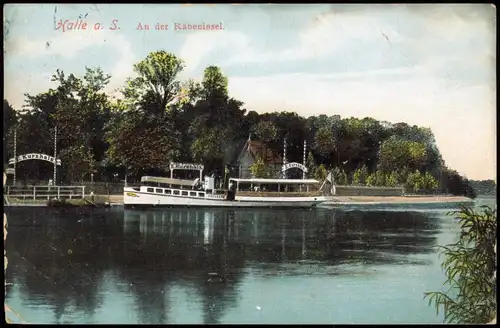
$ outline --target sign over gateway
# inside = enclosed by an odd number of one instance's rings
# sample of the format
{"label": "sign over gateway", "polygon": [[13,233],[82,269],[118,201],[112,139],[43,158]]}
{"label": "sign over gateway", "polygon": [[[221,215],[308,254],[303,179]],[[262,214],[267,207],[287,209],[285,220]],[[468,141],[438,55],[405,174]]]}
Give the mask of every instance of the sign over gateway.
{"label": "sign over gateway", "polygon": [[282,172],[284,172],[290,169],[295,168],[302,170],[302,171],[307,173],[308,171],[307,167],[302,164],[295,162],[290,162],[292,163],[288,163],[282,166]]}
{"label": "sign over gateway", "polygon": [[[41,160],[46,161],[52,163],[56,162],[56,165],[61,166],[61,161],[60,159],[56,159],[52,156],[47,155],[45,154],[35,153],[31,153],[29,154],[19,155],[16,162],[20,162],[28,160]],[[15,158],[10,158],[9,160],[9,164],[14,164],[15,160]]]}
{"label": "sign over gateway", "polygon": [[199,164],[185,163],[179,163],[171,162],[170,165],[170,170],[176,169],[181,170],[204,170],[204,165]]}

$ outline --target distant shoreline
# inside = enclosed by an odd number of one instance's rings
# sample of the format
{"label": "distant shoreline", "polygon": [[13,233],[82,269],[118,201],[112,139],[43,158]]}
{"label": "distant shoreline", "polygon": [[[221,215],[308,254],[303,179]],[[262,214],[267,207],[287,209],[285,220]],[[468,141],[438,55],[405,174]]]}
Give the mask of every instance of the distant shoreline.
{"label": "distant shoreline", "polygon": [[473,202],[475,200],[464,196],[434,195],[414,195],[410,196],[331,196],[327,198],[331,201],[338,202],[375,202],[406,203],[411,203],[416,202],[420,203],[425,202]]}
{"label": "distant shoreline", "polygon": [[430,204],[434,205],[443,204],[473,204],[476,200],[463,196],[429,196],[423,195],[421,196],[333,196],[326,198],[328,200],[318,206],[323,207],[331,207],[357,205],[407,205],[423,205]]}

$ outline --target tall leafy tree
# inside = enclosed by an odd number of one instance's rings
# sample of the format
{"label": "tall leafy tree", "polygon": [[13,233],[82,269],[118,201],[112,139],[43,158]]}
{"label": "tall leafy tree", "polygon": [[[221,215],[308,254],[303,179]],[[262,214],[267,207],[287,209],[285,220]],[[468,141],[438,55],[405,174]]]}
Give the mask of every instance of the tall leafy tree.
{"label": "tall leafy tree", "polygon": [[181,90],[181,85],[177,77],[182,71],[184,67],[183,61],[171,53],[162,50],[150,53],[146,58],[134,65],[134,73],[138,76],[128,79],[127,84],[123,90],[124,96],[130,103],[144,111],[163,119],[170,106],[179,99]]}
{"label": "tall leafy tree", "polygon": [[137,76],[128,80],[127,84],[123,90],[124,102],[119,105],[125,109],[125,113],[115,116],[119,123],[114,124],[106,136],[110,147],[107,153],[110,162],[125,169],[127,173],[136,175],[157,169],[165,171],[169,162],[175,160],[179,157],[179,151],[182,144],[181,131],[175,130],[176,113],[185,103],[183,102],[188,95],[190,85],[182,85],[178,79],[178,75],[183,69],[183,61],[172,54],[165,51],[157,51],[149,54],[145,59],[134,65],[134,71]]}
{"label": "tall leafy tree", "polygon": [[193,136],[191,150],[194,160],[204,162],[209,171],[214,170],[222,174],[221,170],[225,163],[229,163],[236,157],[236,153],[239,151],[240,141],[244,136],[241,132],[241,128],[244,124],[243,116],[245,111],[241,109],[242,103],[228,96],[227,87],[227,78],[217,66],[211,66],[205,69],[200,91],[201,97],[199,101],[194,105],[194,110],[197,115],[192,121],[189,130],[189,134]]}

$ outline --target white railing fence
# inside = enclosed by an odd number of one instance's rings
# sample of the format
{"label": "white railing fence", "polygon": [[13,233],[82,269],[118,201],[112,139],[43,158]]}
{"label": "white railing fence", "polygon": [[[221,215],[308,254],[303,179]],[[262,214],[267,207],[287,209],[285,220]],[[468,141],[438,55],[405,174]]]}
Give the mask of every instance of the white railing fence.
{"label": "white railing fence", "polygon": [[10,198],[16,198],[26,200],[30,199],[35,200],[65,199],[72,199],[85,198],[85,186],[44,186],[39,185],[35,186],[28,186],[24,187],[10,186],[6,186],[5,194]]}

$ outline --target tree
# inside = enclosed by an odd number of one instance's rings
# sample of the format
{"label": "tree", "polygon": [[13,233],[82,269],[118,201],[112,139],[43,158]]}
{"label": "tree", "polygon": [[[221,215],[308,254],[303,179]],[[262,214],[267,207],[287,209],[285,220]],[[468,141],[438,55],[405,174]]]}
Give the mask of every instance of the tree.
{"label": "tree", "polygon": [[[82,145],[77,145],[75,146],[70,146],[63,149],[58,155],[65,164],[65,172],[67,179],[70,183],[76,182],[83,181],[86,175],[95,171],[95,162],[91,149]],[[79,158],[77,161],[70,159],[73,157]]]}
{"label": "tree", "polygon": [[411,172],[406,168],[400,168],[402,169],[398,169],[391,172],[391,174],[393,174],[396,180],[398,185],[404,185],[406,182],[408,178],[408,176]]}
{"label": "tree", "polygon": [[164,118],[165,114],[168,109],[181,95],[181,87],[180,82],[176,79],[184,67],[183,61],[171,53],[164,51],[156,51],[149,54],[145,59],[134,65],[134,71],[138,77],[128,79],[127,84],[122,91],[127,101],[135,107],[138,106],[144,111],[160,118]]}
{"label": "tree", "polygon": [[248,131],[244,132],[242,128],[244,124],[244,116],[245,110],[241,109],[242,103],[228,96],[227,91],[227,78],[217,66],[210,66],[205,70],[200,92],[201,96],[192,109],[193,116],[186,116],[185,122],[189,122],[189,136],[185,141],[191,145],[184,148],[190,148],[194,159],[199,160],[203,160],[208,170],[217,169],[228,163],[234,161],[242,140],[248,136]]}
{"label": "tree", "polygon": [[178,145],[175,136],[170,135],[170,131],[171,127],[167,125],[159,125],[157,121],[152,117],[143,115],[139,112],[135,111],[124,113],[124,117],[107,133],[107,140],[110,146],[107,152],[108,160],[115,165],[124,167],[133,175],[137,175],[143,171],[150,171],[158,169],[166,169],[166,164],[178,157]]}
{"label": "tree", "polygon": [[389,172],[404,168],[412,169],[413,170],[418,169],[420,170],[425,162],[427,154],[425,145],[421,143],[402,139],[396,136],[392,136],[381,144],[379,155],[379,168],[385,172]]}
{"label": "tree", "polygon": [[71,74],[67,77],[62,71],[58,71],[53,77],[53,81],[59,82],[57,103],[55,107],[56,111],[50,114],[49,117],[54,119],[54,123],[58,128],[58,137],[61,141],[62,146],[75,144],[75,140],[79,140],[95,151],[101,159],[105,149],[105,145],[101,142],[104,135],[104,127],[105,123],[109,118],[109,106],[108,97],[103,91],[106,86],[109,82],[111,76],[106,74],[99,68],[87,68],[83,78],[79,78]]}
{"label": "tree", "polygon": [[358,185],[364,185],[369,174],[368,173],[368,168],[365,166],[367,165],[363,165],[354,172],[353,179],[353,184]]}
{"label": "tree", "polygon": [[423,189],[428,192],[430,192],[438,188],[439,185],[438,182],[435,177],[434,177],[428,172],[426,172],[423,176]]}
{"label": "tree", "polygon": [[316,170],[317,170],[314,158],[312,152],[309,152],[306,161],[306,166],[310,175],[312,176],[316,176]]}
{"label": "tree", "polygon": [[398,177],[396,172],[392,172],[385,175],[385,186],[390,187],[397,187],[399,183],[398,181]]}
{"label": "tree", "polygon": [[202,84],[203,91],[202,92],[204,98],[210,101],[213,101],[218,98],[221,103],[226,103],[228,99],[228,80],[226,76],[222,72],[220,68],[216,66],[210,66],[205,69]]}
{"label": "tree", "polygon": [[315,134],[313,147],[317,153],[324,157],[328,157],[332,153],[335,151],[335,140],[330,126],[322,126]]}
{"label": "tree", "polygon": [[386,178],[385,173],[380,170],[375,171],[375,172],[368,176],[366,183],[369,186],[385,186],[386,184]]}
{"label": "tree", "polygon": [[365,151],[362,140],[365,126],[362,120],[353,117],[343,120],[342,129],[339,136],[339,148],[341,156],[339,156],[339,161],[342,161],[344,169],[351,173],[356,167],[362,163],[365,164],[367,160],[362,158]]}
{"label": "tree", "polygon": [[191,150],[194,159],[198,162],[218,162],[222,161],[225,152],[223,147],[227,140],[224,134],[224,130],[220,129],[213,128],[205,130],[203,137],[198,138],[192,143]]}
{"label": "tree", "polygon": [[49,114],[49,119],[53,119],[53,125],[58,127],[58,144],[61,159],[65,164],[63,172],[69,181],[80,180],[86,175],[95,171],[96,161],[103,159],[107,146],[104,141],[104,127],[109,114],[109,106],[108,97],[103,91],[110,79],[110,75],[105,74],[100,68],[86,68],[85,75],[81,78],[72,75],[66,76],[63,71],[58,71],[53,75],[52,80],[58,83],[56,108],[55,112]]}
{"label": "tree", "polygon": [[333,170],[332,174],[334,179],[334,183],[337,185],[347,185],[348,183],[348,179],[346,174],[345,171],[337,167]]}
{"label": "tree", "polygon": [[454,195],[461,195],[472,198],[476,198],[476,194],[474,190],[469,184],[468,180],[462,176],[457,172],[448,168],[443,168],[442,173],[443,177],[442,178],[442,182],[445,187],[445,191]]}
{"label": "tree", "polygon": [[322,164],[320,164],[318,168],[315,171],[313,176],[314,178],[315,179],[319,181],[324,181],[326,178],[328,173],[324,165]]}
{"label": "tree", "polygon": [[3,106],[3,151],[4,165],[13,154],[12,143],[14,133],[14,129],[16,128],[18,119],[18,115],[14,109],[9,103],[6,99],[4,99]]}
{"label": "tree", "polygon": [[278,132],[275,124],[269,121],[260,121],[253,129],[255,134],[258,139],[266,144],[270,144],[271,142],[276,141]]}
{"label": "tree", "polygon": [[452,213],[458,220],[461,230],[459,239],[456,243],[439,247],[444,255],[443,268],[447,277],[444,286],[450,287],[447,291],[429,292],[424,297],[429,299],[429,305],[433,304],[439,314],[439,309],[444,309],[444,319],[446,323],[467,324],[486,324],[496,317],[496,242],[497,218],[496,209],[492,209],[483,205],[479,213],[470,208],[462,207],[460,211]]}
{"label": "tree", "polygon": [[270,175],[269,169],[261,158],[259,158],[250,166],[250,170],[254,178],[268,178]]}
{"label": "tree", "polygon": [[[26,94],[26,103],[23,109],[20,125],[18,143],[22,146],[27,144],[32,151],[38,150],[44,153],[52,153],[54,145],[54,131],[56,126],[58,130],[57,139],[57,147],[59,155],[64,164],[61,171],[62,178],[71,181],[94,170],[96,159],[101,160],[107,146],[104,142],[104,127],[108,118],[108,96],[102,91],[109,81],[110,76],[105,74],[100,68],[86,68],[84,76],[78,77],[72,74],[66,75],[62,70],[57,70],[51,80],[57,83],[56,89],[52,89],[34,96]],[[34,171],[32,166],[30,172],[38,179],[45,178],[48,174],[41,174],[42,167]],[[76,173],[75,169],[84,171]],[[88,161],[88,165],[81,164]]]}
{"label": "tree", "polygon": [[469,181],[469,182],[471,186],[477,194],[482,195],[495,195],[496,193],[497,186],[495,181],[493,180],[472,180],[474,181]]}

